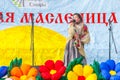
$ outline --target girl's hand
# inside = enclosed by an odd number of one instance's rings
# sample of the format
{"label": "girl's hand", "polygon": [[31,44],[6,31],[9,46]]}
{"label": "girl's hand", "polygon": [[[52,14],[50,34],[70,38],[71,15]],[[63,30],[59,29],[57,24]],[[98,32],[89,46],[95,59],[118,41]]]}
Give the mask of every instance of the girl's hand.
{"label": "girl's hand", "polygon": [[74,23],[72,22],[68,25],[73,26],[74,26]]}
{"label": "girl's hand", "polygon": [[81,46],[81,42],[78,38],[78,40],[75,40],[75,45],[77,48]]}
{"label": "girl's hand", "polygon": [[74,36],[76,38],[74,39],[79,39],[79,36],[76,32]]}

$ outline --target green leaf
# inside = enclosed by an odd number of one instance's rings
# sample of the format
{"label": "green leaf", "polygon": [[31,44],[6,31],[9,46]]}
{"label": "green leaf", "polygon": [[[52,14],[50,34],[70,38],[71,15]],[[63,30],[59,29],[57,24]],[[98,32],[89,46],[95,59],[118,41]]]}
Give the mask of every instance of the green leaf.
{"label": "green leaf", "polygon": [[22,59],[21,57],[18,61],[18,66],[20,67],[22,64]]}
{"label": "green leaf", "polygon": [[82,64],[83,57],[82,56],[79,58],[77,58],[77,60],[76,64]]}
{"label": "green leaf", "polygon": [[95,72],[98,78],[98,80],[105,80],[101,74],[100,66],[99,62],[98,62],[94,60],[94,61],[93,65],[89,65],[93,67],[94,71],[94,74]]}
{"label": "green leaf", "polygon": [[12,76],[10,75],[10,71],[11,71],[13,67],[18,66],[16,67],[20,67],[22,63],[22,58],[18,59],[19,58],[15,58],[13,61],[12,59],[8,68],[8,76]]}
{"label": "green leaf", "polygon": [[12,59],[8,68],[8,77],[12,76],[10,74],[10,72],[14,66],[13,67],[14,63]]}
{"label": "green leaf", "polygon": [[5,80],[5,78],[1,78],[0,80]]}
{"label": "green leaf", "polygon": [[10,63],[9,69],[10,71],[13,67],[13,59]]}
{"label": "green leaf", "polygon": [[65,74],[66,77],[67,75],[67,73],[72,70],[75,65],[79,64],[84,65],[81,63],[83,59],[82,55],[80,58],[77,58],[70,62],[67,67]]}
{"label": "green leaf", "polygon": [[37,80],[44,80],[41,76],[37,76],[36,79]]}
{"label": "green leaf", "polygon": [[15,58],[13,61],[13,67],[16,67],[14,66],[20,67],[22,63],[22,58],[18,59],[19,58]]}
{"label": "green leaf", "polygon": [[18,66],[17,64],[18,60],[16,57],[13,61],[13,66],[15,66],[13,67]]}
{"label": "green leaf", "polygon": [[65,74],[67,77],[68,72],[73,68],[70,66],[68,66],[66,70]]}
{"label": "green leaf", "polygon": [[67,80],[67,77],[66,76],[62,76],[60,80]]}
{"label": "green leaf", "polygon": [[77,62],[79,58],[75,58],[74,60],[74,64],[77,64]]}

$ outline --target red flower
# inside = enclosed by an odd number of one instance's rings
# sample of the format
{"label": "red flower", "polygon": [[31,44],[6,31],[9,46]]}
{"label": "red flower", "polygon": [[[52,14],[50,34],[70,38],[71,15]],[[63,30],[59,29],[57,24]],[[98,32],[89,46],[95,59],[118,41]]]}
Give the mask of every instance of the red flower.
{"label": "red flower", "polygon": [[54,62],[55,61],[49,60],[45,62],[45,65],[41,65],[39,68],[39,71],[43,79],[52,80],[59,80],[62,76],[64,73],[66,68],[65,67],[63,62],[59,60],[58,59],[55,64]]}

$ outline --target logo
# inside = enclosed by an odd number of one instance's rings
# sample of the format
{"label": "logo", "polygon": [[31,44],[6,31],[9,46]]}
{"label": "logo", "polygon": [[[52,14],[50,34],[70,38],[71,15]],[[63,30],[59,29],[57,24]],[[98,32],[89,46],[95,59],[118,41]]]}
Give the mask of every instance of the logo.
{"label": "logo", "polygon": [[42,8],[43,9],[47,8],[48,5],[47,2],[46,2],[42,0],[12,0],[12,3],[16,6],[20,8]]}

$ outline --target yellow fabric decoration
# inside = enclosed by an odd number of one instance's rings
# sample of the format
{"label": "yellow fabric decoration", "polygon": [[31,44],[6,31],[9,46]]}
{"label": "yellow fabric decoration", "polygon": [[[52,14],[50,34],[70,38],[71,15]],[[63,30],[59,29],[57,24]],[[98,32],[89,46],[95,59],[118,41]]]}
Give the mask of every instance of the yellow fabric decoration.
{"label": "yellow fabric decoration", "polygon": [[[30,49],[31,45],[31,25],[24,25],[20,26],[17,26],[9,28],[4,30],[0,30],[0,56],[1,62],[0,60],[0,65],[4,65],[8,66],[11,60],[17,57],[23,59],[24,63],[32,65],[32,53]],[[63,60],[65,46],[66,44],[66,38],[62,35],[57,32],[54,31],[48,28],[47,28],[40,26],[35,26],[34,29],[34,43],[35,49],[34,56],[35,65],[42,65],[46,62],[44,61],[51,59],[55,61],[58,60]]]}

